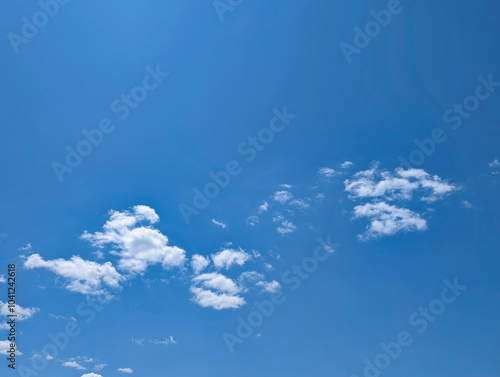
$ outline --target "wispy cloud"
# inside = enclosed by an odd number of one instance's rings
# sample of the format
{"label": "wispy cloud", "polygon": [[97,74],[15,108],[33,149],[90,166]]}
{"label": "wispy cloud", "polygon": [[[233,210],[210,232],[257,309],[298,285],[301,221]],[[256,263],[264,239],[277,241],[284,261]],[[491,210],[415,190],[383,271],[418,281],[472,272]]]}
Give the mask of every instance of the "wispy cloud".
{"label": "wispy cloud", "polygon": [[216,225],[219,226],[224,229],[227,227],[225,223],[220,222],[214,219],[210,220]]}

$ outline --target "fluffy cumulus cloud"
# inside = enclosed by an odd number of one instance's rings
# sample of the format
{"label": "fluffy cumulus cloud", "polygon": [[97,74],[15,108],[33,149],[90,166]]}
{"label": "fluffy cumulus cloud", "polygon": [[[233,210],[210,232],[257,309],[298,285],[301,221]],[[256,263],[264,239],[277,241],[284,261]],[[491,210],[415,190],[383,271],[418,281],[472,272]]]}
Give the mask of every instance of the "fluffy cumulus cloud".
{"label": "fluffy cumulus cloud", "polygon": [[5,275],[0,275],[0,283],[5,283],[7,281],[5,277]]}
{"label": "fluffy cumulus cloud", "polygon": [[208,258],[198,254],[196,254],[191,257],[191,266],[196,275],[197,274],[203,270],[209,265],[210,261]]}
{"label": "fluffy cumulus cloud", "polygon": [[[16,321],[22,321],[30,319],[32,316],[39,312],[39,308],[24,308],[16,304],[15,311],[16,316],[17,314]],[[8,316],[9,314],[13,314],[9,311],[8,303],[4,303],[0,300],[0,315],[3,316]]]}
{"label": "fluffy cumulus cloud", "polygon": [[262,290],[269,293],[274,293],[281,289],[281,285],[276,281],[274,280],[270,282],[260,281],[255,285],[262,287]]}
{"label": "fluffy cumulus cloud", "polygon": [[[458,190],[458,186],[450,183],[436,175],[432,175],[421,169],[406,169],[399,168],[392,172],[379,170],[378,163],[374,163],[370,169],[355,173],[351,178],[344,181],[345,191],[349,193],[349,198],[354,201],[367,200],[372,201],[362,205],[357,205],[354,209],[354,219],[365,218],[369,219],[369,224],[365,233],[360,235],[360,239],[368,239],[392,235],[401,232],[423,231],[427,229],[427,222],[420,214],[402,206],[400,202],[409,203],[410,199],[416,197],[420,200],[429,203],[437,201]],[[398,202],[390,205],[389,202]]]}
{"label": "fluffy cumulus cloud", "polygon": [[240,296],[227,293],[213,291],[194,286],[190,288],[191,293],[194,295],[193,300],[194,302],[203,307],[210,307],[217,310],[226,309],[236,309],[240,307],[246,303],[244,299]]}
{"label": "fluffy cumulus cloud", "polygon": [[215,254],[212,254],[211,257],[215,266],[220,269],[226,269],[230,268],[234,264],[241,266],[246,262],[251,259],[251,256],[243,250],[241,249],[236,250],[232,249],[225,249]]}
{"label": "fluffy cumulus cloud", "polygon": [[377,203],[368,203],[363,205],[359,205],[354,208],[354,218],[368,218],[370,222],[365,233],[359,237],[364,240],[387,235],[392,235],[398,232],[403,231],[409,232],[412,231],[422,231],[427,229],[427,222],[420,215],[408,209],[395,206],[382,201]]}
{"label": "fluffy cumulus cloud", "polygon": [[110,262],[100,264],[92,261],[84,260],[78,256],[74,256],[68,260],[63,259],[45,260],[38,254],[32,254],[24,261],[24,267],[28,269],[41,268],[45,268],[66,279],[66,288],[71,291],[86,294],[96,294],[107,293],[102,287],[118,288],[120,282],[125,279],[121,274],[117,272]]}
{"label": "fluffy cumulus cloud", "polygon": [[[5,355],[9,355],[10,349],[11,349],[10,346],[11,342],[7,340],[0,340],[0,354]],[[16,355],[22,355],[22,354],[17,348],[16,351]]]}
{"label": "fluffy cumulus cloud", "polygon": [[271,198],[276,201],[282,204],[284,204],[289,201],[293,198],[293,196],[290,192],[286,191],[282,190],[284,191],[276,191]]}
{"label": "fluffy cumulus cloud", "polygon": [[438,176],[430,174],[421,169],[410,169],[406,170],[401,168],[396,169],[395,174],[388,171],[380,171],[376,163],[372,168],[367,170],[356,173],[352,178],[344,180],[345,189],[349,194],[351,199],[370,198],[383,198],[387,200],[411,199],[414,193],[419,192],[423,201],[432,202],[442,198],[451,193],[458,190],[458,187],[447,182]]}
{"label": "fluffy cumulus cloud", "polygon": [[103,377],[102,375],[94,373],[87,373],[81,376],[82,377]]}
{"label": "fluffy cumulus cloud", "polygon": [[240,293],[241,288],[237,286],[235,282],[231,279],[221,274],[217,273],[207,273],[195,277],[193,280],[194,283],[199,283],[202,287],[232,294]]}
{"label": "fluffy cumulus cloud", "polygon": [[[110,217],[103,227],[103,232],[90,233],[86,231],[81,237],[89,241],[95,246],[101,248],[105,246],[111,247],[114,254],[119,257],[118,268],[132,274],[143,274],[149,265],[161,264],[166,269],[182,265],[185,259],[185,251],[178,247],[168,245],[168,238],[152,226],[159,221],[159,217],[153,209],[146,206],[141,205],[133,207],[130,211],[110,211]],[[145,222],[151,225],[139,225],[140,222]]]}

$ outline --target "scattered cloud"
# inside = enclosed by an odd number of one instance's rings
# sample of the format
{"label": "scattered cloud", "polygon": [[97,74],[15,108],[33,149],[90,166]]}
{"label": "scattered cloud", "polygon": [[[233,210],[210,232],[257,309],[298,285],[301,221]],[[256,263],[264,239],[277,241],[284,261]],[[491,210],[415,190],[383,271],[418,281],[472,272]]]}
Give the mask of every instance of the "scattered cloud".
{"label": "scattered cloud", "polygon": [[0,283],[6,283],[7,279],[6,281],[5,275],[0,275]]}
{"label": "scattered cloud", "polygon": [[467,201],[463,201],[462,204],[463,208],[466,208],[471,209],[475,207],[471,204],[471,203]]}
{"label": "scattered cloud", "polygon": [[345,161],[345,162],[341,164],[341,167],[344,169],[346,169],[352,166],[353,164],[354,166],[354,163],[350,161]]}
{"label": "scattered cloud", "polygon": [[500,169],[499,171],[500,166],[500,162],[497,157],[494,160],[489,163],[488,164],[489,168],[493,170],[491,173],[492,174],[496,175],[500,174]]}
{"label": "scattered cloud", "polygon": [[44,268],[49,270],[61,277],[65,278],[67,281],[65,288],[73,292],[77,292],[89,295],[95,295],[103,293],[107,293],[107,291],[102,289],[104,285],[111,288],[118,288],[120,282],[125,278],[117,272],[110,262],[101,264],[91,261],[84,260],[78,256],[73,256],[70,260],[58,259],[45,261],[39,254],[33,254],[28,257],[24,263],[24,267],[28,269],[40,268]]}
{"label": "scattered cloud", "polygon": [[[107,364],[102,363],[104,364],[98,364],[93,367],[94,370],[96,371],[100,371],[104,369],[107,365]],[[94,376],[99,376],[95,374],[94,374]]]}
{"label": "scattered cloud", "polygon": [[66,367],[74,368],[78,370],[86,370],[86,368],[81,365],[76,361],[72,360],[73,361],[68,361],[63,363],[62,365]]}
{"label": "scattered cloud", "polygon": [[322,178],[326,178],[328,179],[340,174],[340,173],[335,170],[331,168],[325,167],[319,169],[317,174],[321,176]]}
{"label": "scattered cloud", "polygon": [[287,189],[289,189],[293,188],[293,186],[289,184],[282,184],[279,186]]}
{"label": "scattered cloud", "polygon": [[297,227],[290,221],[286,219],[281,215],[277,215],[277,216],[273,218],[273,222],[280,224],[277,228],[277,232],[282,235],[286,235],[292,233],[296,230]]}
{"label": "scattered cloud", "polygon": [[131,374],[133,373],[133,369],[129,368],[118,368],[117,371],[124,373]]}
{"label": "scattered cloud", "polygon": [[270,282],[259,281],[256,285],[262,287],[263,289],[263,291],[270,293],[274,293],[281,289],[281,285],[276,281],[274,280]]}
{"label": "scattered cloud", "polygon": [[193,278],[193,282],[201,284],[204,288],[213,289],[223,292],[226,292],[231,294],[235,294],[241,292],[241,288],[236,285],[233,280],[221,274],[217,273],[206,273]]}
{"label": "scattered cloud", "polygon": [[268,202],[264,202],[263,204],[258,207],[258,213],[260,214],[267,211],[269,206]]}
{"label": "scattered cloud", "polygon": [[[16,304],[15,309],[15,314],[17,315],[16,320],[17,321],[24,321],[29,319],[35,314],[39,312],[39,308],[24,308]],[[8,304],[1,301],[0,302],[0,315],[5,316],[9,316],[7,315],[12,314],[9,309]]]}
{"label": "scattered cloud", "polygon": [[271,198],[276,201],[282,204],[284,204],[293,198],[293,196],[290,192],[286,191],[276,191]]}
{"label": "scattered cloud", "polygon": [[310,207],[308,203],[307,203],[302,199],[295,199],[291,201],[290,204],[293,205],[302,210],[308,209]]}
{"label": "scattered cloud", "polygon": [[495,158],[494,160],[489,163],[488,164],[490,168],[493,168],[500,167],[500,160],[499,162],[498,158]]}
{"label": "scattered cloud", "polygon": [[194,296],[193,299],[194,302],[203,307],[210,307],[217,310],[226,309],[236,309],[247,303],[242,297],[235,295],[223,293],[214,292],[210,290],[206,290],[198,287],[193,286],[189,289]]}
{"label": "scattered cloud", "polygon": [[421,169],[410,169],[406,170],[399,168],[393,173],[386,171],[379,171],[378,164],[374,164],[371,169],[359,172],[353,175],[352,179],[346,179],[344,182],[346,191],[351,199],[372,198],[383,198],[386,200],[407,200],[411,199],[413,194],[418,190],[422,191],[421,200],[429,202],[435,201],[459,189],[458,187],[445,181],[436,175],[431,176],[430,174]]}
{"label": "scattered cloud", "polygon": [[221,268],[228,269],[234,264],[241,266],[247,261],[251,259],[250,255],[240,248],[240,249],[236,250],[232,249],[225,249],[215,254],[212,254],[211,257],[215,266],[220,269]]}
{"label": "scattered cloud", "polygon": [[259,218],[256,216],[249,216],[247,219],[247,224],[251,226],[256,226],[259,222]]}
{"label": "scattered cloud", "polygon": [[98,374],[92,373],[88,373],[81,376],[82,377],[103,377],[103,376]]}
{"label": "scattered cloud", "polygon": [[[9,355],[10,349],[10,344],[11,342],[7,340],[0,340],[0,354],[7,355]],[[22,355],[22,354],[17,348],[16,351],[16,355]]]}
{"label": "scattered cloud", "polygon": [[370,224],[364,234],[358,236],[362,240],[366,240],[383,236],[396,234],[401,231],[407,232],[416,231],[422,231],[427,229],[426,220],[416,213],[408,209],[399,207],[382,202],[376,203],[368,203],[363,205],[359,205],[354,208],[354,218],[361,218],[365,217],[370,220]]}
{"label": "scattered cloud", "polygon": [[225,223],[220,222],[214,219],[210,220],[216,225],[217,225],[224,229],[227,227]]}
{"label": "scattered cloud", "polygon": [[209,265],[210,261],[208,258],[198,254],[196,254],[192,256],[191,261],[191,266],[196,274],[197,274],[204,269]]}

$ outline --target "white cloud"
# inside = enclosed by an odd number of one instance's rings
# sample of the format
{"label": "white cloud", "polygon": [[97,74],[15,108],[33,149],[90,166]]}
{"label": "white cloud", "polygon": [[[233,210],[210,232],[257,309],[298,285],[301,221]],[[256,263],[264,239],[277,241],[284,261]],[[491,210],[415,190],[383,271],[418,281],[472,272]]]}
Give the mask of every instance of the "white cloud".
{"label": "white cloud", "polygon": [[86,370],[86,368],[81,365],[77,362],[73,360],[74,361],[68,361],[63,363],[62,365],[66,367],[69,367],[74,368],[78,370]]}
{"label": "white cloud", "polygon": [[[7,340],[0,340],[0,354],[7,355],[9,355],[10,348],[10,344],[11,342]],[[16,348],[16,355],[22,355],[22,353]]]}
{"label": "white cloud", "polygon": [[147,340],[142,338],[140,339],[132,339],[132,343],[133,342],[140,346],[144,346],[145,342],[157,345],[177,344],[177,340],[176,342],[171,334],[169,338],[164,338],[163,340],[157,339],[147,339]]}
{"label": "white cloud", "polygon": [[489,163],[488,164],[490,168],[493,168],[500,167],[500,160],[499,162],[498,158],[495,158],[494,160]]}
{"label": "white cloud", "polygon": [[247,219],[247,224],[251,226],[256,226],[259,222],[259,218],[256,216],[249,216]]}
{"label": "white cloud", "polygon": [[241,288],[236,285],[233,280],[221,274],[217,273],[207,273],[197,276],[192,280],[196,283],[200,283],[204,288],[213,289],[223,292],[234,294],[241,292]]}
{"label": "white cloud", "polygon": [[134,371],[130,368],[118,368],[117,370],[120,372],[130,374],[134,373],[132,372]]}
{"label": "white cloud", "polygon": [[325,198],[325,195],[323,193],[319,193],[315,196],[315,200],[318,202],[322,202]]}
{"label": "white cloud", "polygon": [[103,377],[103,376],[98,374],[92,373],[88,373],[81,376],[82,377]]}
{"label": "white cloud", "polygon": [[421,200],[431,202],[437,200],[454,191],[458,190],[458,187],[443,180],[437,175],[432,176],[421,169],[411,169],[405,170],[400,168],[396,169],[394,174],[387,171],[379,171],[377,163],[370,169],[353,174],[353,178],[344,180],[345,187],[345,191],[349,192],[351,199],[370,198],[383,198],[387,200],[391,200],[402,199],[406,200],[411,199],[414,192],[420,190],[426,193],[425,196],[422,192]]}
{"label": "white cloud", "polygon": [[263,204],[258,207],[258,213],[260,214],[267,211],[269,206],[268,202],[264,202]]}
{"label": "white cloud", "polygon": [[463,208],[467,208],[469,209],[474,208],[474,207],[471,203],[467,201],[463,201],[462,204]]}
{"label": "white cloud", "polygon": [[[17,314],[16,321],[22,321],[27,320],[33,316],[35,314],[39,312],[39,308],[24,308],[16,304],[15,309],[15,314]],[[0,300],[0,315],[5,316],[9,316],[7,315],[12,314],[9,309],[8,304],[9,303],[4,303]]]}
{"label": "white cloud", "polygon": [[196,254],[192,256],[191,261],[191,266],[196,274],[197,274],[208,266],[210,262],[208,258],[198,254]]}
{"label": "white cloud", "polygon": [[[104,364],[99,364],[94,366],[93,369],[96,371],[100,371],[104,369],[107,365],[107,364],[102,363]],[[100,376],[95,374],[94,374],[94,376]]]}
{"label": "white cloud", "polygon": [[281,287],[281,285],[276,281],[274,280],[270,282],[259,281],[256,285],[263,287],[263,291],[271,293],[274,293],[278,291]]}
{"label": "white cloud", "polygon": [[359,205],[354,208],[354,218],[361,218],[366,217],[371,221],[364,235],[359,235],[360,239],[366,240],[387,235],[392,235],[401,231],[409,232],[414,231],[422,231],[427,229],[426,220],[416,213],[408,209],[399,207],[382,202],[376,203],[368,203],[364,205]]}
{"label": "white cloud", "polygon": [[341,164],[341,167],[344,169],[348,168],[353,165],[353,162],[349,161],[345,161],[345,162]]}
{"label": "white cloud", "polygon": [[271,198],[274,200],[279,202],[279,203],[283,204],[292,199],[293,197],[293,196],[290,192],[286,191],[278,191],[274,193],[274,194]]}
{"label": "white cloud", "polygon": [[250,282],[259,281],[264,279],[264,275],[255,271],[245,271],[239,276],[238,281],[241,283],[245,283]]}
{"label": "white cloud", "polygon": [[290,204],[295,206],[302,210],[308,209],[309,208],[309,204],[307,203],[302,199],[295,199],[291,201]]}
{"label": "white cloud", "polygon": [[86,240],[90,241],[95,247],[103,247],[107,245],[113,248],[113,254],[118,255],[120,259],[118,265],[119,268],[133,274],[139,273],[140,274],[144,273],[149,265],[161,264],[164,269],[182,265],[185,259],[185,251],[177,246],[168,246],[168,238],[159,231],[151,226],[138,226],[137,223],[144,221],[154,224],[159,221],[159,217],[152,208],[142,205],[132,207],[132,211],[110,211],[110,217],[103,228],[105,232],[96,232],[92,234],[86,231],[81,237]]}
{"label": "white cloud", "polygon": [[0,275],[0,283],[6,283],[7,279],[6,281],[5,275]]}
{"label": "white cloud", "polygon": [[223,268],[228,269],[234,264],[241,266],[247,261],[251,259],[251,256],[240,248],[239,250],[230,249],[226,249],[219,252],[211,255],[214,265],[218,268]]}
{"label": "white cloud", "polygon": [[32,245],[31,243],[27,243],[24,247],[20,247],[19,250],[26,251],[28,251],[32,249]]}
{"label": "white cloud", "polygon": [[227,227],[225,223],[220,222],[214,219],[210,220],[216,225],[217,225],[224,229]]}
{"label": "white cloud", "polygon": [[291,189],[293,186],[289,184],[282,184],[279,186],[287,189]]}
{"label": "white cloud", "polygon": [[290,221],[286,220],[283,216],[279,215],[275,217],[272,220],[280,225],[277,228],[277,232],[282,235],[286,235],[287,234],[292,233],[296,230],[296,226]]}
{"label": "white cloud", "polygon": [[324,178],[330,178],[334,176],[339,175],[340,173],[331,168],[325,167],[318,169],[318,175],[322,176]]}
{"label": "white cloud", "polygon": [[210,290],[205,290],[201,288],[192,286],[189,291],[194,294],[193,301],[203,307],[209,307],[213,308],[217,310],[226,309],[235,309],[240,307],[246,303],[242,297],[225,293],[217,293]]}
{"label": "white cloud", "polygon": [[76,323],[77,319],[76,318],[72,316],[70,317],[60,315],[56,315],[49,313],[48,312],[48,316],[53,318],[57,320],[61,320],[60,319],[67,321],[75,321]]}
{"label": "white cloud", "polygon": [[45,268],[68,280],[66,288],[71,291],[90,295],[94,294],[107,293],[101,289],[104,285],[114,288],[118,288],[120,282],[125,278],[117,272],[110,262],[99,264],[95,262],[84,260],[78,256],[73,256],[70,260],[58,259],[45,261],[39,254],[31,254],[24,263],[24,267],[29,269],[40,268]]}

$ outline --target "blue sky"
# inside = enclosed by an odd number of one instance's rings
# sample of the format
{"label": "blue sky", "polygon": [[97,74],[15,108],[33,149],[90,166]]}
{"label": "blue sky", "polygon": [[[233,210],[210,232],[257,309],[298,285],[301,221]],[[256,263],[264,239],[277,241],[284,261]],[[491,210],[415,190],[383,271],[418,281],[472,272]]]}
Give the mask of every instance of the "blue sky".
{"label": "blue sky", "polygon": [[[158,0],[109,2],[47,2],[1,3],[1,137],[2,212],[0,232],[0,321],[6,321],[7,265],[15,262],[18,311],[16,372],[7,368],[6,355],[0,367],[10,374],[59,377],[171,376],[369,376],[490,377],[499,375],[499,212],[499,72],[500,8],[496,1],[388,1],[376,2],[286,1],[260,2],[220,0],[190,4]],[[259,315],[255,305],[271,305],[269,316]],[[5,347],[8,332],[0,325],[0,347]],[[76,336],[61,335],[59,347],[53,336],[69,329]]]}

